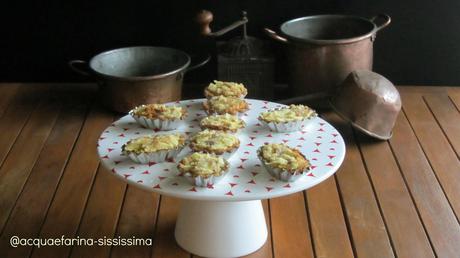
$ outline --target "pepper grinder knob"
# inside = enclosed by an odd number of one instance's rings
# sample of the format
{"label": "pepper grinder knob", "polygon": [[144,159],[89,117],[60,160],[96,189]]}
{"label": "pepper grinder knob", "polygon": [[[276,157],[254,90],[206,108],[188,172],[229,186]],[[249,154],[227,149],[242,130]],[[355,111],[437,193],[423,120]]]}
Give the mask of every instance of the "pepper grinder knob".
{"label": "pepper grinder knob", "polygon": [[211,32],[210,24],[213,20],[213,13],[207,10],[202,10],[197,14],[196,18],[196,22],[199,24],[200,28],[199,27],[201,35],[209,35]]}

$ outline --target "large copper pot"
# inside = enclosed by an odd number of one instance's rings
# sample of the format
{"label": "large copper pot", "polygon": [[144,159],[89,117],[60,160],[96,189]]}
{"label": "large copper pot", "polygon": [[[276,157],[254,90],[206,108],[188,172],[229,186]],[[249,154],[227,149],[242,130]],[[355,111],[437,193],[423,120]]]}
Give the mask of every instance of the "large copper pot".
{"label": "large copper pot", "polygon": [[[388,15],[381,14],[369,19],[345,15],[326,15],[308,16],[287,21],[280,26],[281,35],[265,27],[265,32],[272,38],[287,45],[288,78],[289,84],[295,95],[319,94],[328,95],[333,94],[342,81],[354,70],[372,70],[373,56],[373,43],[377,32],[388,25],[392,21]],[[383,21],[377,26],[377,19]]]}
{"label": "large copper pot", "polygon": [[[95,77],[100,86],[100,98],[105,105],[111,109],[118,112],[126,112],[138,105],[152,103],[161,103],[179,100],[181,99],[183,77],[186,72],[203,65],[209,61],[209,56],[197,64],[191,65],[191,59],[189,55],[184,52],[171,48],[147,46],[138,46],[134,47],[120,48],[101,53],[91,58],[89,62],[78,60],[73,60],[69,62],[70,67],[77,72],[84,75],[91,75]],[[84,65],[85,68],[78,67]]]}

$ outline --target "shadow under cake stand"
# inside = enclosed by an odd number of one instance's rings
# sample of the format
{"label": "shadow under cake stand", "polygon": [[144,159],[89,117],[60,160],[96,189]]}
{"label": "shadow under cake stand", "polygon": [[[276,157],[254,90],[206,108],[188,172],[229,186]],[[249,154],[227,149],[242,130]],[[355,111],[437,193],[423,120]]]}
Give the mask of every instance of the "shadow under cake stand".
{"label": "shadow under cake stand", "polygon": [[[102,133],[98,142],[98,152],[103,165],[114,175],[130,184],[149,191],[153,191],[163,195],[180,198],[182,202],[176,224],[175,235],[177,243],[184,249],[196,255],[208,257],[238,257],[254,252],[265,244],[268,233],[261,200],[288,195],[307,189],[323,181],[335,173],[343,161],[345,153],[345,145],[343,139],[334,127],[319,117],[314,119],[300,131],[288,133],[274,133],[257,121],[258,114],[269,109],[282,107],[283,105],[271,102],[247,99],[251,109],[241,116],[247,126],[239,132],[240,148],[229,160],[231,167],[226,177],[216,185],[206,188],[195,187],[177,172],[177,163],[189,150],[184,150],[176,159],[160,163],[138,164],[133,162],[121,153],[121,146],[129,140],[143,135],[179,132],[189,135],[199,131],[199,120],[207,115],[202,108],[203,98],[170,103],[186,107],[189,114],[182,126],[173,131],[163,132],[156,132],[151,129],[142,128],[129,116],[125,116],[115,122]],[[310,172],[294,182],[284,182],[271,177],[260,164],[256,152],[259,147],[268,142],[273,143],[284,143],[299,150],[310,160],[312,167]]]}

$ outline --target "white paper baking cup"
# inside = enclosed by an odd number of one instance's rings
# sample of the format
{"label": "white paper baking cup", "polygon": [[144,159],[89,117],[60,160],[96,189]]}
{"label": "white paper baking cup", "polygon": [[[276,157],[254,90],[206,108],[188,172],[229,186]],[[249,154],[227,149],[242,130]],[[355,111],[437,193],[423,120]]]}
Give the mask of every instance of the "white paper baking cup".
{"label": "white paper baking cup", "polygon": [[184,174],[184,177],[192,184],[199,187],[208,187],[216,184],[220,181],[226,176],[227,172],[226,170],[222,175],[218,176],[211,176],[206,178],[199,176],[194,177],[189,173]]}
{"label": "white paper baking cup", "polygon": [[[301,119],[303,120],[298,120],[287,122],[267,122],[259,118],[258,119],[261,123],[270,128],[270,130],[281,133],[299,131],[303,129],[301,128],[307,127],[309,123],[313,120],[313,118],[317,117],[317,113],[313,113],[309,118]],[[279,110],[279,108],[278,109],[274,109],[271,111],[275,110]]]}
{"label": "white paper baking cup", "polygon": [[151,162],[159,163],[167,161],[169,159],[174,158],[182,151],[185,146],[186,145],[182,146],[182,147],[170,150],[165,150],[149,153],[143,153],[137,154],[133,152],[130,152],[124,151],[124,154],[128,156],[131,160],[137,163],[145,164]]}
{"label": "white paper baking cup", "polygon": [[244,113],[248,111],[249,109],[243,112],[237,112],[236,114],[226,113],[219,113],[208,110],[205,109],[205,111],[208,116],[215,115],[219,115],[228,114],[238,116],[236,117],[240,118],[244,117]]}
{"label": "white paper baking cup", "polygon": [[264,159],[260,156],[260,152],[258,149],[257,154],[257,155],[263,166],[269,174],[278,179],[282,181],[289,182],[293,182],[297,180],[305,174],[306,174],[310,171],[310,167],[309,167],[305,170],[300,172],[296,172],[292,173],[288,171],[277,168],[273,168],[273,167],[265,163]]}
{"label": "white paper baking cup", "polygon": [[155,129],[165,131],[177,129],[179,127],[184,123],[183,119],[164,120],[158,119],[152,119],[141,116],[134,114],[134,110],[144,106],[139,106],[130,111],[129,114],[130,115],[136,120],[136,122],[146,128]]}

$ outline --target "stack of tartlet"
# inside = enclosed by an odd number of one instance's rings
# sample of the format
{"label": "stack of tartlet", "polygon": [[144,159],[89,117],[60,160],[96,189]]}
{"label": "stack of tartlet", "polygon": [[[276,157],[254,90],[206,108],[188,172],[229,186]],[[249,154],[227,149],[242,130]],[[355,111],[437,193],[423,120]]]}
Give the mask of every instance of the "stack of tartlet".
{"label": "stack of tartlet", "polygon": [[[235,133],[247,125],[239,116],[249,109],[249,105],[244,98],[247,94],[247,90],[243,84],[231,82],[214,81],[208,85],[204,91],[206,99],[203,103],[203,108],[208,115],[199,122],[202,130],[186,140],[186,136],[178,133],[148,135],[133,139],[124,144],[122,148],[123,153],[137,163],[161,162],[174,158],[188,145],[192,153],[180,160],[177,167],[180,172],[196,186],[207,187],[216,183],[225,176],[230,167],[228,160],[240,147],[240,141]],[[276,144],[267,144],[259,148],[257,154],[262,164],[271,175],[283,181],[294,181],[309,170],[311,164],[300,151],[278,142]],[[182,124],[187,115],[187,109],[180,106],[157,104],[147,104],[134,109],[129,113],[138,123],[145,127],[159,131],[174,130]],[[306,106],[300,105],[292,105],[290,106],[263,112],[259,115],[258,119],[272,130],[278,132],[284,132],[300,130],[308,121],[316,116],[315,111]]]}

